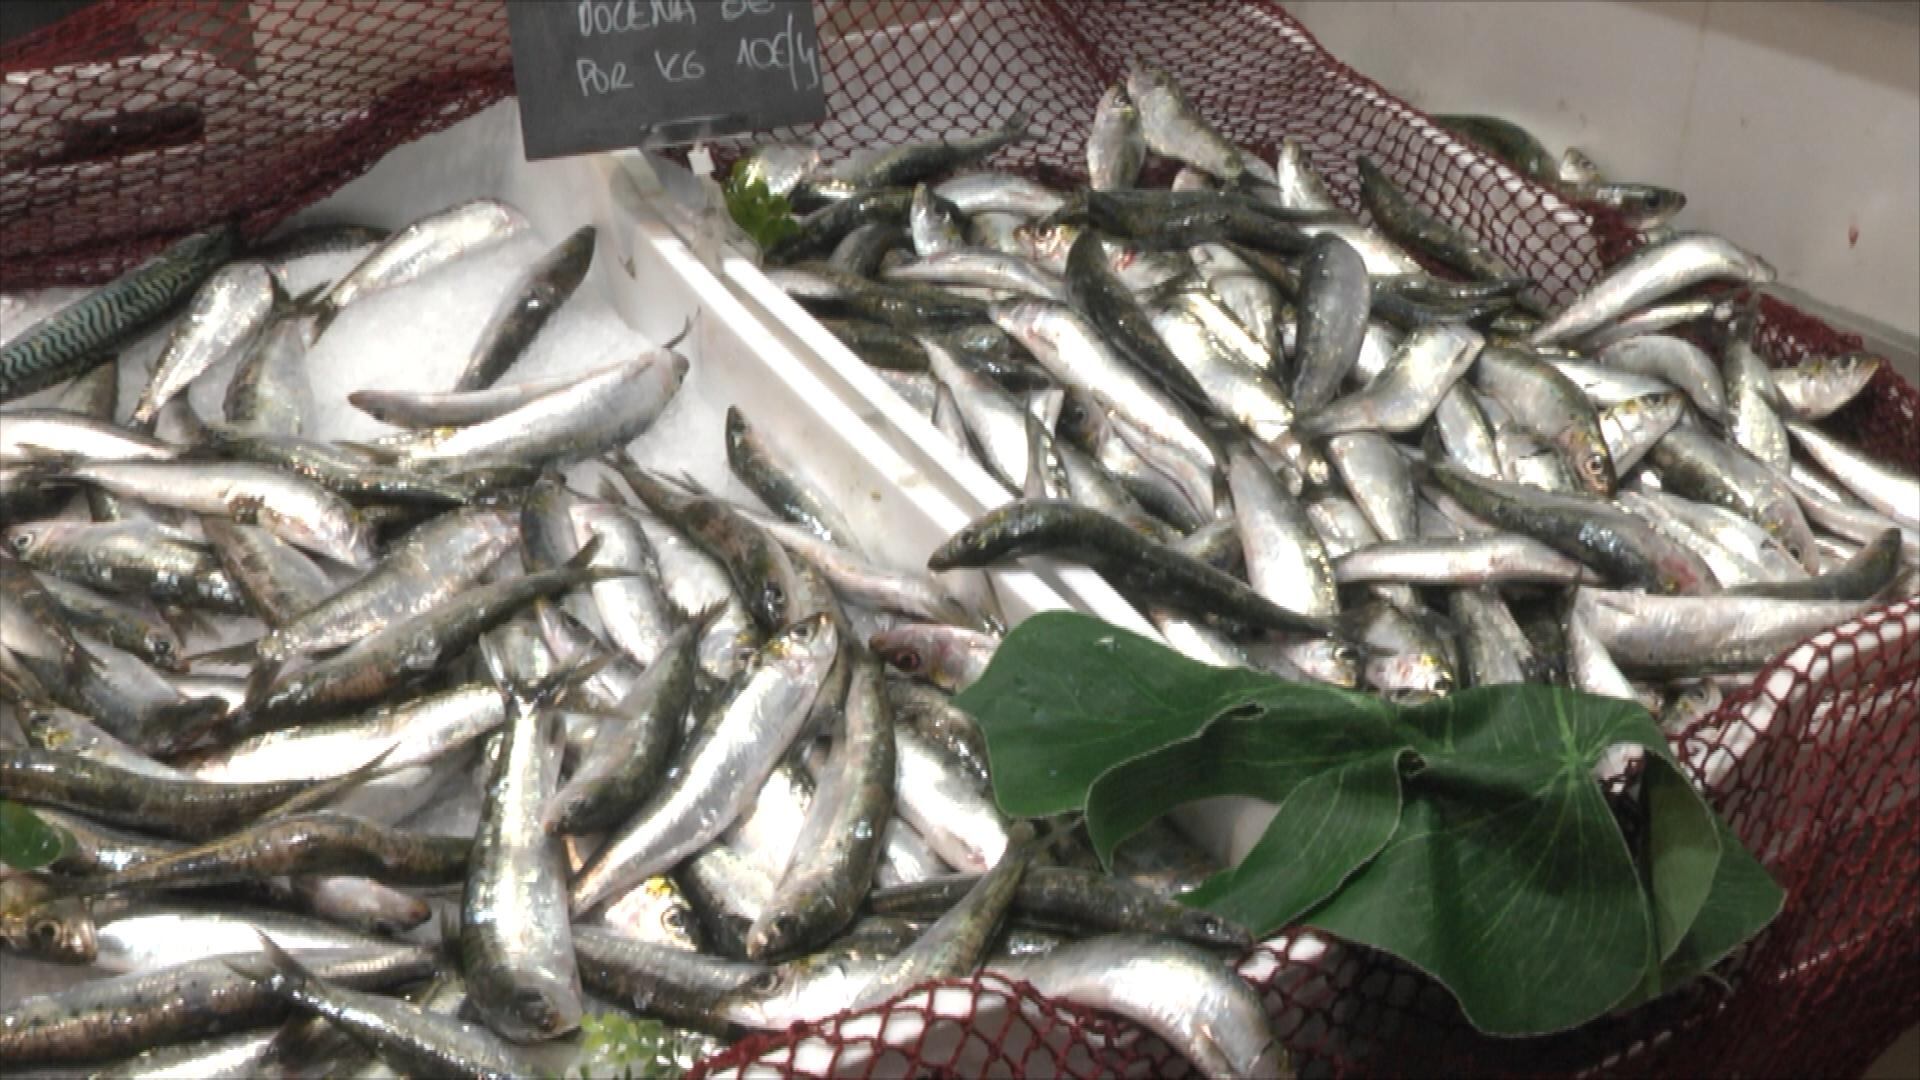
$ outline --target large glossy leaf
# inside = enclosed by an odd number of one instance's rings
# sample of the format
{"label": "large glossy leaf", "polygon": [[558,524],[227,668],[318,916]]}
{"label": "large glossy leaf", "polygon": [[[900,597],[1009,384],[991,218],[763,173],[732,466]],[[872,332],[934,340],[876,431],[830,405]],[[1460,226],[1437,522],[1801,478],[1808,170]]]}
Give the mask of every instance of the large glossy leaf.
{"label": "large glossy leaf", "polygon": [[1250,671],[1227,671],[1190,661],[1146,639],[1085,615],[1048,611],[1024,621],[1010,633],[997,652],[1019,662],[991,664],[983,676],[956,699],[956,704],[982,720],[999,805],[1008,815],[1038,817],[1081,808],[1094,781],[1111,767],[1197,734],[1213,717],[1272,681]]}
{"label": "large glossy leaf", "polygon": [[[1632,703],[1535,685],[1487,687],[1409,709],[1339,690],[1200,666],[1152,643],[1080,616],[1042,616],[1007,639],[983,678],[960,699],[987,732],[998,801],[1011,813],[1034,815],[1082,808],[1101,857],[1152,819],[1185,802],[1222,794],[1253,795],[1278,804],[1273,822],[1240,865],[1215,876],[1187,898],[1264,933],[1300,919],[1340,937],[1386,950],[1434,976],[1455,994],[1469,1020],[1488,1032],[1519,1036],[1562,1030],[1696,976],[1766,924],[1780,908],[1781,893],[1706,806],[1678,769],[1653,718]],[[1610,748],[1636,745],[1641,759],[1642,847],[1632,851],[1594,772]]]}

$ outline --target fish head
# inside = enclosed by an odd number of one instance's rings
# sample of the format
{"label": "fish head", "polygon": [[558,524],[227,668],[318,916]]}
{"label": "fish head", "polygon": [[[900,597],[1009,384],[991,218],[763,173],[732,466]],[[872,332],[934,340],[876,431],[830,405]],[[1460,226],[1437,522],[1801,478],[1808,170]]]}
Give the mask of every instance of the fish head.
{"label": "fish head", "polygon": [[18,720],[21,731],[30,745],[48,751],[70,750],[69,744],[84,730],[74,723],[72,714],[60,707],[48,705],[35,705],[20,710]]}
{"label": "fish head", "polygon": [[[1059,223],[1047,225],[1035,223],[1017,227],[1011,232],[1018,249],[1017,253],[1048,269],[1058,272],[1064,268],[1069,254],[1075,242],[1085,229],[1077,224]],[[1056,211],[1052,216],[1056,217],[1068,212],[1069,204]],[[1002,323],[1009,333],[1014,333]]]}
{"label": "fish head", "polygon": [[1396,704],[1408,706],[1446,696],[1454,689],[1454,676],[1444,659],[1430,652],[1415,650],[1376,657],[1368,661],[1366,669],[1368,681],[1381,691],[1382,695]]}
{"label": "fish head", "polygon": [[29,524],[14,525],[4,531],[4,540],[6,551],[17,558],[28,559],[63,528],[61,522],[37,522]]}
{"label": "fish head", "polygon": [[1053,514],[1044,512],[1045,508],[1064,505],[1046,500],[1014,501],[994,510],[963,527],[930,556],[927,564],[930,570],[942,571],[958,567],[985,566],[1030,552],[1030,545],[1038,538],[1044,537],[1056,522]]}
{"label": "fish head", "polygon": [[0,881],[0,943],[9,949],[42,961],[70,964],[90,964],[98,954],[96,927],[86,897],[58,897],[46,883],[33,878],[15,877]]}
{"label": "fish head", "polygon": [[1158,65],[1144,61],[1135,61],[1129,65],[1125,81],[1125,92],[1136,104],[1156,95],[1179,95],[1179,89],[1171,74]]}
{"label": "fish head", "polygon": [[838,646],[838,634],[831,615],[821,612],[796,621],[779,632],[761,651],[766,663],[780,664],[796,671],[806,669],[831,657]]}
{"label": "fish head", "polygon": [[1562,445],[1567,462],[1583,490],[1595,495],[1606,496],[1614,491],[1617,481],[1613,461],[1598,427],[1594,425],[1593,429],[1577,428],[1569,433]]}

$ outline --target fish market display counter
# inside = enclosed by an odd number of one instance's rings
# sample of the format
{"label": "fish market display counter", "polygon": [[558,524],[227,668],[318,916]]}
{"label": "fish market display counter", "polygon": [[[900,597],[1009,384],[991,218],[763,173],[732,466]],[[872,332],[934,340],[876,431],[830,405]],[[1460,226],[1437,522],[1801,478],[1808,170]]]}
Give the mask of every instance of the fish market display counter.
{"label": "fish market display counter", "polygon": [[[315,118],[273,46],[327,29],[285,12],[256,28],[257,68],[192,48],[103,63],[115,87],[162,81],[165,118],[108,131],[158,176],[258,119],[232,103],[236,84],[369,171],[341,188],[288,162],[284,192],[249,202],[216,154],[199,172],[247,237],[313,237],[306,251],[255,247],[256,282],[196,292],[192,317],[121,342],[112,379],[49,385],[84,354],[34,322],[88,335],[70,289],[0,293],[8,413],[44,426],[0,441],[21,610],[55,602],[35,574],[119,589],[87,528],[165,548],[223,611],[156,653],[116,637],[111,670],[51,668],[44,623],[7,621],[8,660],[140,746],[130,750],[55,709],[25,727],[6,795],[196,842],[277,827],[265,813],[211,823],[155,794],[141,818],[31,753],[131,762],[154,783],[308,784],[376,824],[361,831],[298,805],[291,862],[261,862],[252,845],[204,855],[248,915],[176,911],[164,896],[61,909],[29,876],[0,878],[0,1044],[37,1069],[179,1043],[148,1064],[298,1070],[365,1059],[311,1030],[262,1039],[292,990],[411,982],[436,960],[399,945],[459,933],[465,981],[422,997],[481,1022],[445,1029],[398,1005],[399,1032],[361,1032],[390,1061],[429,1050],[506,1073],[608,1067],[626,1007],[741,1041],[640,1042],[711,1075],[1305,1075],[1426,1063],[1446,1072],[1755,1069],[1830,1064],[1814,1035],[1749,1042],[1756,1026],[1850,1027],[1868,1045],[1911,1022],[1910,1006],[1874,996],[1913,949],[1913,901],[1894,892],[1920,841],[1909,763],[1920,736],[1920,517],[1910,432],[1920,394],[1846,338],[1768,295],[1767,253],[1664,230],[1672,193],[1602,178],[1484,117],[1436,124],[1337,62],[1276,4],[951,3],[819,6],[830,118],[806,139],[721,139],[711,181],[654,152],[523,161],[505,65],[504,18],[460,13],[440,41],[458,63],[419,83],[378,34],[361,76],[386,88]],[[1551,715],[1582,767],[1548,777],[1581,821],[1615,843],[1657,958],[1635,957],[1619,993],[1560,1023],[1496,978],[1467,987],[1431,938],[1486,928],[1352,899],[1430,885],[1405,863],[1420,768],[1498,788],[1512,748],[1448,711],[1484,688],[1516,732]],[[56,123],[64,65],[8,76],[6,220],[41,275],[86,276],[222,215],[168,196],[149,227],[53,243],[21,209],[40,187],[91,207],[95,126]],[[1273,739],[1387,732],[1324,788],[1273,780],[1267,735],[1231,743],[1240,723],[1271,723]],[[352,963],[289,945],[322,979],[234,934],[320,932],[269,899],[379,932]],[[226,483],[241,455],[273,453],[273,468],[380,510],[362,517]],[[201,956],[170,1017],[123,983],[21,1003],[46,989]],[[422,610],[315,621],[408,556]],[[1105,822],[1222,791],[1178,808],[1138,839],[1106,852]],[[728,215],[741,201],[776,208],[755,245]],[[476,838],[461,853],[386,848],[414,835]],[[135,872],[180,885],[181,862],[142,849]],[[1087,770],[1058,746],[1104,763],[1065,801],[1048,782]],[[105,424],[80,426],[46,410],[97,407],[110,382]],[[1317,850],[1367,849],[1321,883]],[[77,845],[102,889],[111,840]],[[319,64],[352,68],[352,48],[310,40]],[[345,716],[348,752],[303,742]],[[246,425],[297,427],[302,458]],[[92,948],[92,968],[22,958]],[[1347,800],[1390,788],[1388,818]],[[298,346],[291,382],[267,342]],[[1204,913],[1171,901],[1204,879]],[[199,1024],[221,993],[239,1017]],[[1568,915],[1545,898],[1526,929]],[[1740,925],[1725,942],[1686,927]]]}

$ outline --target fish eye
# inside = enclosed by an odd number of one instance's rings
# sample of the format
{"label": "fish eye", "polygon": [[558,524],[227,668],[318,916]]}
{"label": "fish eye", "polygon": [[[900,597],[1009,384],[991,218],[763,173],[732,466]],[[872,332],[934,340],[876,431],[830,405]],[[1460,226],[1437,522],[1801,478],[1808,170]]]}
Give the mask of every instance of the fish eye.
{"label": "fish eye", "polygon": [[780,972],[771,970],[755,976],[746,983],[746,989],[752,992],[760,994],[769,994],[779,989],[781,983]]}
{"label": "fish eye", "polygon": [[174,654],[171,642],[165,639],[157,638],[150,642],[151,649],[156,658],[168,662],[172,661]]}
{"label": "fish eye", "polygon": [[1348,644],[1336,644],[1333,649],[1331,655],[1337,663],[1344,666],[1358,664],[1361,659],[1360,650],[1355,646]]}
{"label": "fish eye", "polygon": [[1859,365],[1859,358],[1854,354],[1849,353],[1841,355],[1832,361],[1834,367],[1840,374],[1849,374]]}
{"label": "fish eye", "polygon": [[677,932],[684,932],[687,928],[687,920],[684,911],[676,906],[666,910],[662,917],[662,923],[667,929]]}
{"label": "fish eye", "polygon": [[777,584],[769,584],[765,585],[762,596],[770,607],[783,609],[786,605],[786,595],[783,588]]}
{"label": "fish eye", "polygon": [[1608,463],[1606,456],[1598,453],[1591,453],[1583,460],[1583,468],[1590,475],[1598,476],[1604,474]]}
{"label": "fish eye", "polygon": [[1804,555],[1803,549],[1799,545],[1792,543],[1786,543],[1785,547],[1788,554],[1797,561],[1803,559]]}
{"label": "fish eye", "polygon": [[922,659],[917,650],[910,647],[899,647],[889,651],[886,655],[887,662],[898,669],[907,674],[918,674],[923,668]]}
{"label": "fish eye", "polygon": [[35,923],[30,931],[34,941],[41,946],[52,946],[58,943],[61,936],[61,929],[59,923],[50,919],[44,919]]}
{"label": "fish eye", "polygon": [[24,554],[29,546],[32,538],[26,532],[16,532],[7,538],[8,545],[14,552]]}

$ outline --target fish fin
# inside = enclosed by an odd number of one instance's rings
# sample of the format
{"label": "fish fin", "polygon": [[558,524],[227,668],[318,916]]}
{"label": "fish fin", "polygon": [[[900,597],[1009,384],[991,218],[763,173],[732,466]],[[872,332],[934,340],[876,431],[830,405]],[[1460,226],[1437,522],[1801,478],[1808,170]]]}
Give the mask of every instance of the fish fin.
{"label": "fish fin", "polygon": [[[565,699],[570,692],[610,664],[616,658],[610,653],[602,653],[553,672],[519,691],[524,698],[541,707],[551,706]],[[586,711],[569,706],[570,711],[582,712]],[[625,720],[625,717],[615,716],[609,718]]]}
{"label": "fish fin", "polygon": [[314,981],[317,977],[289,953],[272,940],[265,932],[256,929],[255,933],[260,940],[261,948],[259,954],[234,956],[223,958],[227,967],[243,977],[270,984],[275,988],[300,986]]}
{"label": "fish fin", "polygon": [[695,316],[690,314],[683,322],[683,327],[659,347],[663,350],[671,350],[680,344],[689,335]]}
{"label": "fish fin", "polygon": [[604,539],[600,534],[596,533],[582,545],[578,551],[563,564],[563,569],[574,570],[583,570],[589,568],[601,547]]}
{"label": "fish fin", "polygon": [[318,782],[288,799],[263,815],[261,821],[272,821],[322,808],[342,795],[371,781],[405,766],[397,766],[391,769],[385,767],[385,761],[397,750],[397,744],[390,744],[378,754],[363,764],[340,776]]}

